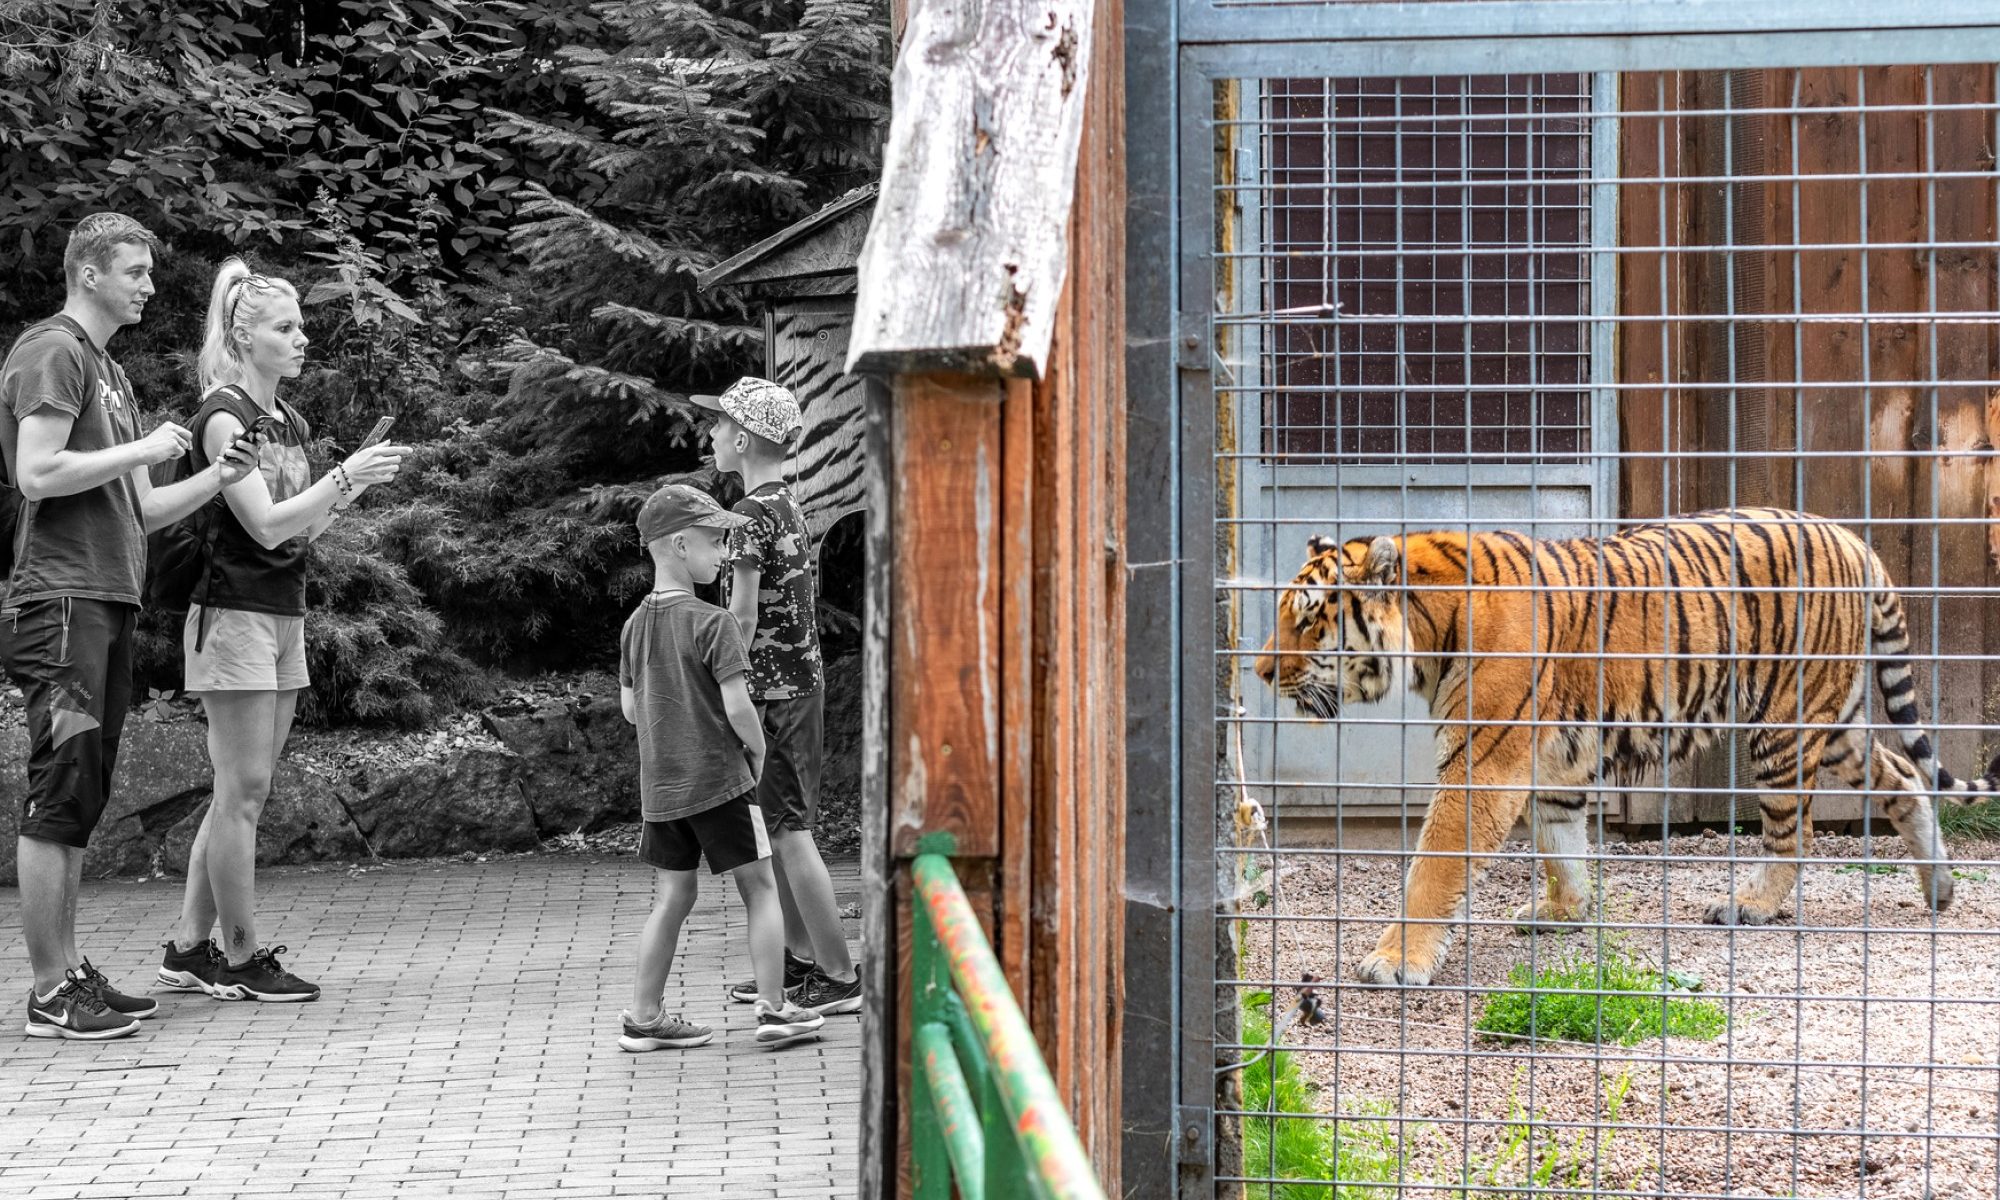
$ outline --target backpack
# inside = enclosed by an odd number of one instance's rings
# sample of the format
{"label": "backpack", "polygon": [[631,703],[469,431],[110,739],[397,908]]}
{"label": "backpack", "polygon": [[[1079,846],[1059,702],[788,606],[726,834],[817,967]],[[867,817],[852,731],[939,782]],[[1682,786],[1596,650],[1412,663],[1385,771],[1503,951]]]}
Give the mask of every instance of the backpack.
{"label": "backpack", "polygon": [[[18,421],[10,405],[0,403],[0,428],[6,431],[0,438],[0,448],[15,447],[0,456],[0,595],[4,595],[10,583],[15,560],[16,546],[24,500],[13,482],[13,458],[18,446]],[[33,332],[49,327],[61,329],[77,340],[80,350],[87,335],[72,319],[59,314],[29,326],[16,338],[15,347]],[[98,372],[94,355],[86,353],[81,356],[84,405],[94,403],[98,394]]]}
{"label": "backpack", "polygon": [[[190,514],[148,535],[148,571],[145,592],[145,606],[169,614],[185,614],[194,603],[204,605],[204,615],[197,632],[195,651],[200,654],[205,641],[208,596],[212,582],[215,545],[222,526],[226,499],[219,493]],[[205,420],[217,412],[228,411],[240,418],[230,400],[243,394],[233,387],[217,388],[197,412],[192,430],[198,439]],[[163,477],[157,471],[152,483],[158,487],[183,481],[198,472],[195,457],[198,441],[178,459],[170,460]],[[306,428],[297,413],[281,399],[278,403],[295,430]],[[253,404],[246,396],[242,403]]]}

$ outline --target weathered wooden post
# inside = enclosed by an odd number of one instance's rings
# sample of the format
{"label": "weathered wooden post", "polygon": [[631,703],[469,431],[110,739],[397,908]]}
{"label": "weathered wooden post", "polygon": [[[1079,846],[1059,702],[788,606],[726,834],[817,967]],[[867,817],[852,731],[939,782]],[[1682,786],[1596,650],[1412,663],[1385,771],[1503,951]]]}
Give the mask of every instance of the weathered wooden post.
{"label": "weathered wooden post", "polygon": [[908,1013],[909,871],[919,837],[941,834],[1107,1190],[1117,1188],[1123,790],[1122,209],[1119,0],[978,0],[921,5],[909,13],[894,80],[894,114],[879,197],[861,264],[849,368],[890,379],[870,405],[869,432],[885,468],[871,512],[871,561],[879,571],[868,616],[870,756],[864,775],[864,875],[873,882],[864,912],[871,1005],[865,1013],[863,1196],[907,1195]]}

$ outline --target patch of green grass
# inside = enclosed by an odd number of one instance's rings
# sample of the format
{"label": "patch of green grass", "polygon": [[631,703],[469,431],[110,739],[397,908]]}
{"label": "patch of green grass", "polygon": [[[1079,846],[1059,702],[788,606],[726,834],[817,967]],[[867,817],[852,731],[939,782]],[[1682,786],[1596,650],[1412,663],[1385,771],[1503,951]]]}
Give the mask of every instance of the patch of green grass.
{"label": "patch of green grass", "polygon": [[[1599,1186],[1616,1186],[1601,1176],[1633,1081],[1628,1070],[1603,1077],[1604,1124],[1595,1129],[1550,1129],[1546,1112],[1531,1114],[1518,1100],[1518,1089],[1509,1099],[1507,1119],[1494,1150],[1474,1163],[1466,1182],[1483,1188],[1530,1188],[1538,1192],[1551,1188],[1571,1192]],[[1634,1192],[1643,1184],[1637,1177],[1629,1183]]]}
{"label": "patch of green grass", "polygon": [[[1248,1200],[1391,1200],[1404,1174],[1405,1158],[1398,1144],[1392,1106],[1379,1100],[1353,1106],[1347,1114],[1332,1118],[1315,1115],[1314,1086],[1301,1075],[1289,1052],[1265,1053],[1242,1071],[1242,1109],[1255,1115],[1242,1118],[1243,1175],[1276,1181],[1247,1184],[1243,1193]],[[1248,996],[1242,1016],[1242,1041],[1252,1046],[1270,1042],[1269,992]]]}
{"label": "patch of green grass", "polygon": [[1674,991],[1676,981],[1640,965],[1614,943],[1604,943],[1598,958],[1561,954],[1532,971],[1527,964],[1517,964],[1508,975],[1514,990],[1492,994],[1486,1001],[1475,1028],[1492,1035],[1627,1045],[1662,1035],[1712,1040],[1725,1029],[1728,1021],[1721,1007],[1710,1001],[1693,999]]}
{"label": "patch of green grass", "polygon": [[1850,874],[1863,873],[1874,875],[1893,875],[1901,872],[1905,864],[1869,864],[1849,863],[1834,868],[1834,873]]}
{"label": "patch of green grass", "polygon": [[1990,877],[1987,871],[1980,869],[1963,869],[1953,868],[1951,874],[1954,879],[1986,882]]}
{"label": "patch of green grass", "polygon": [[2000,837],[2000,803],[1990,800],[1972,805],[1939,803],[1936,810],[1938,824],[1945,837],[1996,839]]}

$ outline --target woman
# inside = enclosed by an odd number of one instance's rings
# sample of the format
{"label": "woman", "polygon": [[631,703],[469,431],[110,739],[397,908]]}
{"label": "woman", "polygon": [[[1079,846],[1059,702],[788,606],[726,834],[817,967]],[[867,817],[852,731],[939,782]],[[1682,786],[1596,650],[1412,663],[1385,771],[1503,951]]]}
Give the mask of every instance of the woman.
{"label": "woman", "polygon": [[[310,1001],[320,989],[287,971],[278,960],[285,947],[259,948],[254,921],[255,837],[277,760],[288,738],[299,691],[309,683],[304,659],[305,565],[307,547],[365,487],[394,479],[408,446],[381,444],[359,450],[314,482],[304,450],[312,434],[304,419],[276,397],[280,380],[300,375],[307,344],[295,289],[283,280],[253,274],[240,258],[225,261],[213,285],[198,366],[204,400],[191,427],[196,467],[204,466],[240,438],[257,446],[259,468],[221,492],[210,572],[196,590],[184,631],[185,688],[205,705],[214,795],[191,851],[181,922],[158,971],[161,985],[229,1000]],[[210,934],[219,919],[224,942],[219,950]]]}

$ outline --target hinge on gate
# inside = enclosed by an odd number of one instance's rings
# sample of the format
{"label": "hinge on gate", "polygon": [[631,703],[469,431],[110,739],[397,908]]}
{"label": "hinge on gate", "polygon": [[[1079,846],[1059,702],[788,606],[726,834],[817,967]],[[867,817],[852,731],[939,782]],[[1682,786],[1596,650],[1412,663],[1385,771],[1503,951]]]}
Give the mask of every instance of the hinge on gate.
{"label": "hinge on gate", "polygon": [[1213,1117],[1211,1109],[1184,1105],[1176,1108],[1176,1131],[1177,1161],[1181,1164],[1207,1164],[1210,1159],[1210,1146]]}
{"label": "hinge on gate", "polygon": [[1176,344],[1176,366],[1183,370],[1206,370],[1211,367],[1210,352],[1210,341],[1207,329],[1207,319],[1205,314],[1197,318],[1184,319]]}

